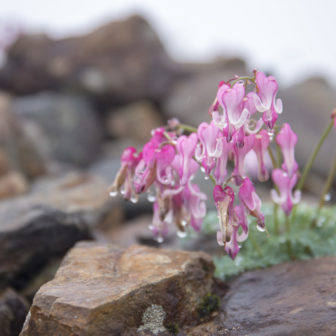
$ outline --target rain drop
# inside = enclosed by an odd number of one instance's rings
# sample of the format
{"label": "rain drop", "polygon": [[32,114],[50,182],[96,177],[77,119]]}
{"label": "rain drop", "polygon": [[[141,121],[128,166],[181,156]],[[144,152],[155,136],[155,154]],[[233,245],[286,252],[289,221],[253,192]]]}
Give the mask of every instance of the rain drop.
{"label": "rain drop", "polygon": [[113,197],[117,196],[118,192],[116,191],[112,191],[108,194],[112,197]]}
{"label": "rain drop", "polygon": [[209,176],[207,175],[205,175],[204,178],[205,180],[209,180]]}
{"label": "rain drop", "polygon": [[164,239],[160,234],[156,239],[157,242],[161,244],[162,243],[164,242]]}
{"label": "rain drop", "polygon": [[262,226],[258,225],[256,227],[258,231],[263,232],[265,232],[266,228]]}
{"label": "rain drop", "polygon": [[269,129],[267,132],[269,136],[270,141],[272,141],[274,136],[274,130],[273,129]]}
{"label": "rain drop", "polygon": [[327,202],[329,202],[331,199],[331,194],[327,194],[324,196],[324,200]]}
{"label": "rain drop", "polygon": [[130,199],[131,202],[135,204],[136,203],[138,202],[138,197],[133,195],[132,195]]}
{"label": "rain drop", "polygon": [[177,236],[180,238],[185,238],[187,235],[188,234],[184,231],[177,231]]}
{"label": "rain drop", "polygon": [[181,225],[185,227],[186,225],[187,227],[188,221],[184,220],[181,220]]}

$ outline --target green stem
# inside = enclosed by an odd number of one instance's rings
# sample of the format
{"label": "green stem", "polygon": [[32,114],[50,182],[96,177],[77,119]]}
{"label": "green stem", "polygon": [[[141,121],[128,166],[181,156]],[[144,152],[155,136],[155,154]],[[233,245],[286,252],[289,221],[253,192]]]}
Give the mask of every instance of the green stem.
{"label": "green stem", "polygon": [[278,215],[278,211],[279,205],[275,203],[274,204],[273,209],[274,225],[274,230],[276,235],[279,235],[280,231],[279,233],[279,226]]}
{"label": "green stem", "polygon": [[278,167],[277,164],[277,162],[272,151],[271,147],[269,145],[267,149],[268,151],[268,153],[271,159],[274,170],[275,169]]}
{"label": "green stem", "polygon": [[250,228],[249,233],[249,237],[248,237],[255,250],[256,250],[260,257],[262,256],[262,250],[260,248],[253,235],[252,232],[253,231],[252,228]]}
{"label": "green stem", "polygon": [[288,235],[290,232],[290,218],[287,214],[285,217],[285,219],[286,231]]}
{"label": "green stem", "polygon": [[333,127],[334,121],[332,120],[323,133],[314,151],[308,161],[306,165],[303,173],[299,181],[296,189],[300,191],[303,187],[307,177],[311,169],[312,165],[315,160],[318,153],[319,153],[320,149],[328,135]]}
{"label": "green stem", "polygon": [[255,77],[247,76],[243,76],[232,80],[231,85],[232,86],[236,83],[241,80],[248,80],[253,82],[255,81]]}
{"label": "green stem", "polygon": [[316,214],[315,218],[312,223],[311,227],[315,229],[321,210],[324,205],[325,201],[325,198],[332,186],[336,172],[336,158],[335,158],[330,168],[327,179],[323,188],[320,198],[319,203]]}
{"label": "green stem", "polygon": [[197,131],[197,129],[192,126],[184,124],[179,124],[179,127],[184,130],[188,132],[193,133],[193,132],[196,133]]}

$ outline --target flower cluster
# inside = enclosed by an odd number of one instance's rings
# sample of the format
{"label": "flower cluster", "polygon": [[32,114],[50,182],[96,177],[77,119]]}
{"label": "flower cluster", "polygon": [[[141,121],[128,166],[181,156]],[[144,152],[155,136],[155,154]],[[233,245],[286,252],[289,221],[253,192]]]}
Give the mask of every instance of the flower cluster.
{"label": "flower cluster", "polygon": [[290,124],[285,123],[276,137],[276,141],[281,149],[284,161],[281,168],[274,169],[272,173],[272,178],[277,190],[271,190],[271,193],[273,201],[281,206],[286,215],[289,216],[295,203],[296,205],[300,200],[302,194],[298,190],[293,193],[293,189],[297,182],[298,176],[298,166],[294,156],[294,149],[297,142],[297,136],[291,129]]}
{"label": "flower cluster", "polygon": [[[214,102],[209,110],[211,121],[201,123],[197,129],[181,124],[176,119],[169,121],[168,126],[153,130],[151,139],[137,155],[135,148],[130,147],[125,149],[121,159],[122,165],[110,190],[110,195],[116,195],[118,191],[126,198],[134,202],[140,193],[147,192],[149,200],[153,202],[154,217],[150,228],[158,241],[163,241],[171,224],[175,224],[179,236],[185,236],[189,226],[198,232],[201,228],[202,221],[206,213],[205,201],[207,197],[193,181],[195,174],[200,170],[214,183],[213,196],[219,219],[219,229],[217,233],[217,241],[231,257],[235,258],[240,248],[239,243],[247,239],[249,226],[247,215],[254,216],[260,232],[265,230],[264,216],[261,210],[261,201],[248,174],[247,164],[256,166],[258,179],[262,182],[269,179],[269,171],[267,165],[271,141],[276,130],[275,126],[278,116],[282,111],[282,102],[277,97],[278,85],[274,77],[255,70],[253,77],[236,77],[226,82],[221,82]],[[271,175],[278,188],[279,194],[272,192],[273,198],[282,205],[286,213],[290,212],[293,203],[297,201],[298,195],[292,196],[292,190],[297,180],[297,165],[294,159],[294,146],[296,142],[296,136],[286,124],[275,138],[283,150],[284,162],[282,169],[275,169]]]}

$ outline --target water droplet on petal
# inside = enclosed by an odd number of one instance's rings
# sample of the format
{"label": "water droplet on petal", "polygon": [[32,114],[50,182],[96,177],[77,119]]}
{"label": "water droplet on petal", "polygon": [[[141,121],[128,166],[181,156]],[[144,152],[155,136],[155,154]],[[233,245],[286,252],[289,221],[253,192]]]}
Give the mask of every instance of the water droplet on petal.
{"label": "water droplet on petal", "polygon": [[112,197],[113,197],[117,196],[118,192],[116,191],[112,191],[108,194]]}
{"label": "water droplet on petal", "polygon": [[147,200],[150,202],[154,202],[156,199],[156,193],[154,188],[152,187],[150,187],[147,192]]}
{"label": "water droplet on petal", "polygon": [[209,176],[207,175],[205,175],[204,178],[205,180],[209,180]]}
{"label": "water droplet on petal", "polygon": [[180,238],[185,238],[187,235],[188,234],[184,231],[177,231],[177,236]]}
{"label": "water droplet on petal", "polygon": [[266,228],[263,226],[257,225],[256,227],[258,231],[263,232],[265,232]]}
{"label": "water droplet on petal", "polygon": [[135,204],[136,203],[138,202],[138,197],[136,195],[132,195],[130,199],[131,202]]}
{"label": "water droplet on petal", "polygon": [[200,168],[203,173],[205,173],[206,170],[205,169],[202,165],[201,168]]}
{"label": "water droplet on petal", "polygon": [[126,192],[124,188],[121,188],[120,191],[121,195],[125,195]]}

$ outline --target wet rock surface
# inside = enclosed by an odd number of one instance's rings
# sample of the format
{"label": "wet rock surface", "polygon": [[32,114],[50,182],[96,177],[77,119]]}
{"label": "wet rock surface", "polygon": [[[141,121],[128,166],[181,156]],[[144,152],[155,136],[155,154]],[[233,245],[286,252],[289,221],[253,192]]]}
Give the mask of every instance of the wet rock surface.
{"label": "wet rock surface", "polygon": [[336,258],[332,257],[313,260],[292,262],[265,269],[248,272],[242,275],[232,282],[228,291],[221,299],[221,304],[218,314],[213,320],[188,331],[188,335],[198,336],[203,335],[224,335],[279,336],[308,335],[331,336],[336,334],[336,325],[335,321],[336,311]]}
{"label": "wet rock surface", "polygon": [[1,336],[17,336],[20,332],[26,316],[28,312],[29,308],[28,304],[24,298],[23,298],[12,289],[11,288],[7,288],[0,292],[0,332]]}
{"label": "wet rock surface", "polygon": [[197,319],[199,306],[204,296],[211,292],[213,267],[210,256],[200,252],[189,252],[161,250],[135,245],[127,249],[121,249],[111,245],[96,243],[83,242],[77,244],[67,255],[53,280],[41,287],[36,295],[27,320],[21,335],[49,335],[51,329],[54,335],[112,335],[167,334],[166,330],[173,325],[182,325],[191,323]]}
{"label": "wet rock surface", "polygon": [[106,190],[107,183],[102,179],[86,174],[74,173],[61,178],[47,178],[35,183],[29,195],[2,202],[0,208],[0,287],[4,287],[10,284],[19,289],[23,288],[37,272],[45,266],[49,260],[55,257],[62,257],[77,241],[91,238],[91,230],[99,221],[104,219],[115,205],[108,197]]}

